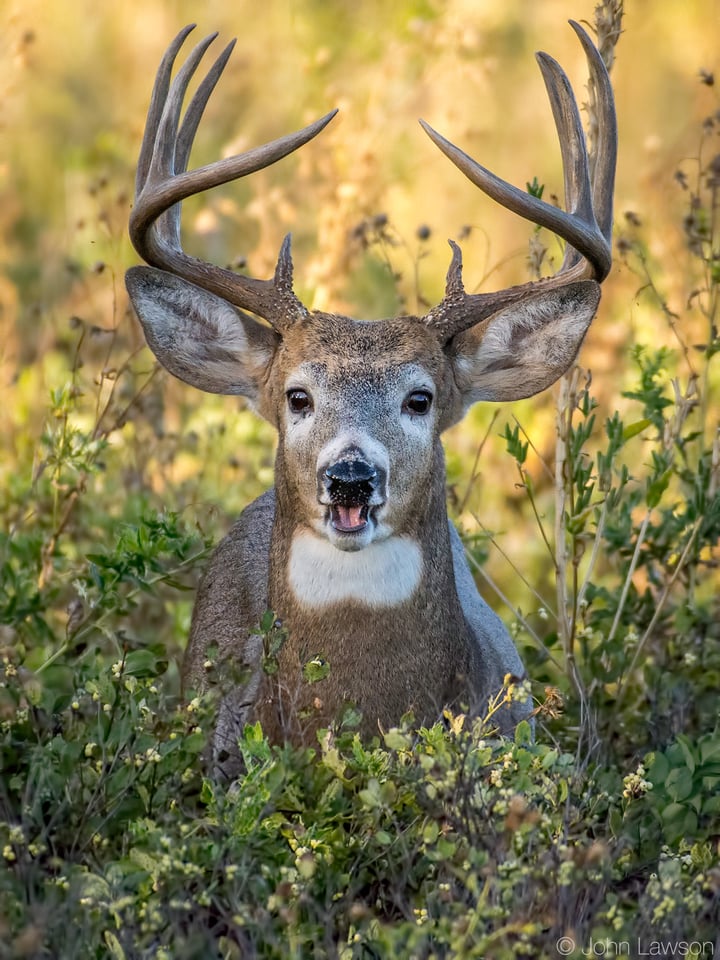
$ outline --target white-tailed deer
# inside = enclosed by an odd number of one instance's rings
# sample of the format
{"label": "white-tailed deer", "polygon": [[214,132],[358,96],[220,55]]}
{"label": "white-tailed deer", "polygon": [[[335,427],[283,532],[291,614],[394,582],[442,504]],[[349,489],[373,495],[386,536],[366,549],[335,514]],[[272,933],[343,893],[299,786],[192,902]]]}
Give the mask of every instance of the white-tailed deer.
{"label": "white-tailed deer", "polygon": [[[215,743],[216,760],[233,766],[243,723],[259,718],[271,736],[305,742],[352,703],[361,711],[366,732],[390,726],[411,709],[419,723],[436,720],[445,705],[464,705],[481,712],[508,674],[522,677],[523,667],[508,633],[476,591],[458,535],[447,519],[442,433],[479,400],[506,401],[530,396],[553,384],[572,364],[597,307],[611,260],[612,201],[617,139],[612,87],[600,56],[581,26],[571,23],[584,48],[597,95],[598,129],[592,174],[575,97],[563,69],[544,52],[537,55],[550,98],[562,151],[567,213],[498,179],[422,121],[425,132],[474,184],[508,209],[555,232],[568,243],[563,262],[555,276],[492,293],[467,294],[463,288],[461,254],[454,242],[444,299],[426,315],[369,322],[308,310],[293,293],[289,237],[283,243],[273,280],[251,279],[187,256],[180,243],[180,203],[184,198],[267,167],[315,137],[333,117],[333,112],[297,133],[188,173],[186,167],[197,124],[234,45],[223,50],[179,121],[187,86],[214,35],[197,44],[171,84],[174,60],[191,27],[182,30],[165,55],[158,71],[140,154],[130,232],[135,249],[151,267],[130,268],[125,282],[154,356],[176,377],[207,392],[243,395],[279,432],[274,488],[249,505],[214,554],[198,592],[184,672],[186,688],[205,687],[209,650],[238,678],[221,700]],[[281,619],[289,634],[278,656],[279,674],[268,681],[258,625],[268,608]],[[329,662],[329,674],[317,684],[302,682],[302,666],[316,656]],[[508,707],[501,726],[511,728],[530,708],[523,702]]]}

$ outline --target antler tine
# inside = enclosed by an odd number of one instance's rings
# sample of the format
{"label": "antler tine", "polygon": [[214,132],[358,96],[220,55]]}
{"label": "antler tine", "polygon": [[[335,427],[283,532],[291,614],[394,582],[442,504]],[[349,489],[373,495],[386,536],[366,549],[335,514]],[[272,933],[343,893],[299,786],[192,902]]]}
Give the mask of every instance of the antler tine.
{"label": "antler tine", "polygon": [[208,102],[236,44],[236,40],[232,39],[226,46],[216,60],[196,91],[187,109],[178,134],[176,144],[175,163],[176,173],[185,172],[193,142],[198,126]]}
{"label": "antler tine", "polygon": [[[173,165],[175,173],[182,173],[186,171],[193,142],[198,126],[211,95],[237,42],[233,39],[223,50],[199,86],[187,109],[175,141],[174,161]],[[157,220],[157,229],[164,234],[167,230],[168,242],[180,249],[180,222],[181,206],[178,202]],[[185,82],[177,91],[177,111],[178,117],[187,86]],[[174,84],[170,96],[172,100],[176,89]],[[186,76],[188,82],[193,71]],[[218,35],[215,34],[207,40],[211,40]],[[179,74],[175,84],[181,79]]]}
{"label": "antler tine", "polygon": [[[566,210],[570,220],[588,230],[587,248],[591,252],[587,254],[594,270],[594,275],[605,275],[609,269],[609,261],[605,268],[602,255],[606,253],[604,244],[597,245],[599,229],[595,218],[585,137],[577,103],[567,76],[557,61],[544,52],[537,52],[536,59],[544,79],[560,144],[563,172]],[[582,258],[582,246],[568,242],[561,270],[571,267]]]}
{"label": "antler tine", "polygon": [[615,179],[618,141],[617,120],[613,92],[607,68],[600,54],[587,33],[576,21],[570,20],[570,25],[580,40],[583,47],[591,74],[591,80],[596,86],[596,106],[599,112],[596,139],[590,159],[590,166],[593,194],[593,205],[597,222],[606,241],[610,246],[612,235],[614,183]]}
{"label": "antler tine", "polygon": [[562,210],[507,183],[477,162],[421,120],[424,130],[448,158],[480,189],[503,206],[534,223],[551,230],[568,243],[562,265],[555,276],[491,293],[467,295],[462,288],[462,261],[459,248],[451,241],[453,251],[444,300],[424,318],[425,323],[447,339],[509,304],[548,287],[558,287],[580,279],[603,280],[611,268],[612,201],[617,145],[617,131],[612,91],[606,69],[592,41],[578,24],[572,21],[571,25],[581,41],[587,57],[592,79],[598,88],[599,126],[596,169],[591,177],[585,137],[576,100],[567,76],[558,63],[546,53],[538,53],[537,58],[546,86],[561,147],[567,211]]}
{"label": "antler tine", "polygon": [[279,329],[308,313],[292,291],[292,265],[288,240],[283,244],[275,277],[270,280],[256,280],[191,257],[182,250],[180,239],[180,202],[188,197],[260,170],[283,158],[318,135],[336,114],[336,109],[300,130],[238,155],[215,162],[191,171],[186,169],[194,137],[203,112],[233,49],[234,41],[223,50],[200,84],[180,124],[182,105],[188,85],[208,47],[218,34],[207,37],[195,46],[170,85],[170,75],[179,50],[193,26],[180,32],[162,59],[156,79],[139,159],[136,200],[130,219],[130,236],[136,251],[149,264],[176,274],[220,296],[239,307],[261,316]]}
{"label": "antler tine", "polygon": [[214,33],[204,38],[192,49],[187,59],[178,72],[170,87],[157,129],[153,153],[148,174],[148,182],[185,171],[176,169],[175,159],[179,125],[183,102],[189,84],[196,71],[203,56],[218,34]]}
{"label": "antler tine", "polygon": [[190,24],[181,30],[171,43],[164,55],[158,68],[149,106],[143,138],[139,155],[136,176],[136,197],[140,194],[145,184],[152,159],[156,138],[156,134],[167,98],[172,70],[177,55],[186,38],[196,25]]}
{"label": "antler tine", "polygon": [[[188,86],[198,67],[203,56],[218,34],[216,32],[206,37],[195,46],[170,86],[157,127],[154,146],[146,181],[151,186],[186,170],[195,132],[209,97],[226,64],[235,42],[231,42],[220,55],[197,90],[180,127],[180,115]],[[159,237],[170,247],[180,251],[180,204],[176,203],[158,217],[155,228]]]}
{"label": "antler tine", "polygon": [[582,250],[593,249],[593,242],[596,238],[584,223],[572,218],[566,212],[547,203],[506,182],[480,164],[433,129],[422,119],[421,124],[430,137],[442,151],[465,175],[472,182],[502,206],[534,223],[548,228]]}

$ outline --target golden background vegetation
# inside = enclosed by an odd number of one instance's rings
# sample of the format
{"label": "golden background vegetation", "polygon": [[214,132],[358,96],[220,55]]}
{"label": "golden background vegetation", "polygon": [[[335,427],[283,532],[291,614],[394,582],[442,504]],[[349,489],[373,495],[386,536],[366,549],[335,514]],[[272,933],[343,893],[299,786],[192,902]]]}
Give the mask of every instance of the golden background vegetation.
{"label": "golden background vegetation", "polygon": [[[86,430],[113,413],[116,428],[106,432],[116,459],[96,489],[117,493],[119,517],[130,495],[158,500],[192,518],[216,509],[230,517],[271,481],[273,433],[233,399],[206,397],[152,371],[153,363],[127,305],[122,273],[136,260],[126,233],[136,159],[154,72],[169,39],[186,23],[198,21],[197,38],[218,29],[221,43],[236,35],[237,47],[203,120],[191,163],[194,167],[291,131],[338,105],[341,114],[315,142],[268,171],[185,204],[186,248],[219,264],[244,264],[257,277],[271,274],[283,234],[293,232],[297,289],[308,305],[371,318],[419,309],[440,299],[449,256],[446,238],[462,236],[468,289],[497,288],[526,280],[530,225],[485,199],[436,149],[416,122],[421,117],[501,176],[520,186],[537,177],[549,195],[562,195],[562,173],[554,126],[533,51],[545,49],[566,68],[582,104],[587,76],[583,54],[566,20],[592,21],[591,0],[397,0],[270,0],[266,3],[174,0],[112,3],[84,0],[5,0],[0,11],[0,486],[30,482],[38,467],[36,447],[49,418],[49,395],[71,379],[85,396],[72,415]],[[658,303],[683,316],[682,342],[693,344],[693,312],[687,310],[694,267],[683,224],[689,199],[674,175],[697,176],[704,118],[718,110],[717,88],[707,81],[718,68],[720,8],[719,0],[629,0],[612,76],[617,98],[620,150],[616,199],[616,242],[643,230],[645,256],[656,288],[649,296],[642,264],[618,256],[580,362],[591,371],[603,418],[620,405],[629,347],[637,342],[678,347],[676,335]],[[552,462],[554,409],[550,394],[501,409],[479,408],[448,435],[449,482],[466,532],[489,525],[513,563],[494,552],[489,567],[505,592],[526,609],[537,601],[524,595],[512,567],[541,567],[544,548],[520,508],[513,466],[498,435],[516,416],[531,436],[538,455],[527,465],[542,488],[544,459]],[[548,236],[550,266],[559,264],[560,246]]]}

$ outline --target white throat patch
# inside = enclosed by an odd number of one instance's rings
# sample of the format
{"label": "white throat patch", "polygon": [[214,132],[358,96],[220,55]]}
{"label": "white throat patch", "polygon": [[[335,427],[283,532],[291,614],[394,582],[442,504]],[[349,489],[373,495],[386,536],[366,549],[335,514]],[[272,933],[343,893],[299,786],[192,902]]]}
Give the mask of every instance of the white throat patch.
{"label": "white throat patch", "polygon": [[419,585],[423,569],[423,560],[420,548],[415,540],[407,537],[394,537],[373,543],[358,551],[341,551],[325,539],[308,532],[295,534],[291,545],[288,569],[288,583],[296,597],[303,605],[312,608],[323,607],[353,600],[371,608],[393,607],[409,599],[414,593]]}

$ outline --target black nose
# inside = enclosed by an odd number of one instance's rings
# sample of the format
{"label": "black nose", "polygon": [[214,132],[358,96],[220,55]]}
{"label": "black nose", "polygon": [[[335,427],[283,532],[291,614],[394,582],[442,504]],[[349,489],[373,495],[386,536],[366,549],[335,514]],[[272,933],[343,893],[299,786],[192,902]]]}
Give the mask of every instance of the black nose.
{"label": "black nose", "polygon": [[373,481],[377,478],[377,471],[373,465],[361,459],[354,459],[350,460],[341,460],[325,469],[325,475],[328,480],[348,484]]}
{"label": "black nose", "polygon": [[357,458],[344,458],[325,468],[324,479],[326,488],[332,502],[346,504],[367,503],[378,485],[379,480],[377,468],[363,459]]}

